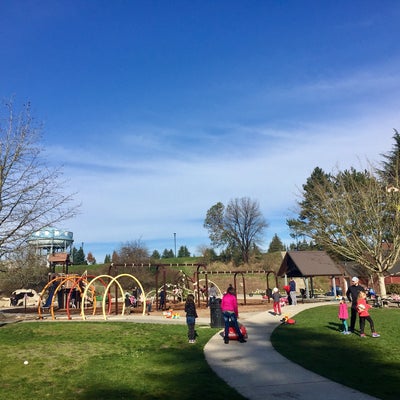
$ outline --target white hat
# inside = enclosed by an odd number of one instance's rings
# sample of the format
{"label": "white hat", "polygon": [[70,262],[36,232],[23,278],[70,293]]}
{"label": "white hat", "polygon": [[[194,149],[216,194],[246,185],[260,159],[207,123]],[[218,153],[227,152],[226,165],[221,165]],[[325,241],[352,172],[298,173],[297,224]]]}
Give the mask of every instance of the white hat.
{"label": "white hat", "polygon": [[278,288],[275,287],[273,290],[273,292],[278,292]]}
{"label": "white hat", "polygon": [[359,281],[358,277],[353,277],[352,280],[352,282],[358,282]]}

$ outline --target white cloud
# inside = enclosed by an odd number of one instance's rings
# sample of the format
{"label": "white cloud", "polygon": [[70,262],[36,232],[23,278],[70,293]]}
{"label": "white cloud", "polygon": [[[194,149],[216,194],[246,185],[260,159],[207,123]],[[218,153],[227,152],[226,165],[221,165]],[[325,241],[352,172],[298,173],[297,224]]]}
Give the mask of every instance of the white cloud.
{"label": "white cloud", "polygon": [[[285,239],[289,236],[284,222],[294,207],[298,190],[317,166],[329,172],[336,168],[365,167],[367,160],[375,162],[393,147],[393,128],[398,127],[398,100],[391,95],[398,84],[397,74],[360,73],[331,81],[318,81],[280,92],[276,102],[284,108],[288,102],[286,114],[282,124],[277,120],[265,118],[253,123],[233,114],[230,122],[222,120],[215,124],[210,119],[204,123],[193,121],[193,131],[178,123],[173,127],[143,126],[116,127],[112,141],[107,147],[95,146],[83,148],[52,147],[49,152],[53,160],[66,160],[65,173],[71,180],[71,190],[79,192],[78,199],[83,202],[82,214],[67,227],[86,242],[122,242],[136,239],[170,241],[172,232],[177,232],[180,239],[204,244],[207,234],[203,227],[203,221],[207,210],[218,201],[226,203],[233,198],[246,196],[258,200],[266,218],[271,223],[266,235],[266,246],[275,232]],[[297,103],[301,109],[304,98],[309,102],[301,116],[296,107]],[[329,107],[319,107],[319,102],[332,101],[332,116]]]}
{"label": "white cloud", "polygon": [[91,154],[89,162],[102,167],[102,174],[90,169],[67,169],[83,203],[83,213],[72,225],[79,236],[90,242],[105,241],[125,241],[142,237],[144,241],[164,237],[169,240],[172,231],[178,232],[183,241],[185,237],[207,237],[202,224],[207,209],[220,200],[225,204],[232,198],[247,196],[258,200],[270,225],[267,236],[271,238],[276,231],[281,231],[290,210],[293,206],[298,189],[317,165],[329,172],[337,166],[342,169],[352,166],[358,167],[365,159],[376,160],[380,154],[389,151],[392,145],[392,130],[387,120],[395,121],[393,116],[385,115],[378,118],[366,118],[362,120],[342,122],[335,125],[312,124],[297,131],[273,133],[280,139],[270,146],[267,131],[263,145],[253,148],[249,137],[246,157],[230,156],[222,151],[219,157],[214,154],[202,159],[189,157],[185,160],[164,159],[161,154],[150,161],[145,160],[121,161],[123,157],[110,160],[104,165],[96,160],[96,154]]}

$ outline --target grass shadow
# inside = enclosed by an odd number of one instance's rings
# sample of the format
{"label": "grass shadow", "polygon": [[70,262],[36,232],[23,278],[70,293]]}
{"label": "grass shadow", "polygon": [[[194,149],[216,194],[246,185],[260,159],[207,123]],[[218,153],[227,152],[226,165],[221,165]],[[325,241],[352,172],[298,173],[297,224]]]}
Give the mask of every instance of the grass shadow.
{"label": "grass shadow", "polygon": [[400,396],[400,391],[398,383],[400,378],[400,361],[396,355],[399,349],[398,336],[400,329],[400,311],[394,316],[390,310],[380,310],[372,315],[376,326],[382,328],[381,338],[375,339],[369,336],[363,339],[356,335],[342,335],[338,333],[337,308],[333,306],[324,306],[306,310],[296,315],[296,324],[289,328],[283,324],[279,326],[272,332],[271,339],[272,345],[285,357],[314,372],[332,380],[379,398],[387,400],[397,400]]}
{"label": "grass shadow", "polygon": [[332,330],[335,331],[340,332],[342,329],[343,325],[340,323],[332,322],[328,322],[328,324],[326,326],[327,328]]}

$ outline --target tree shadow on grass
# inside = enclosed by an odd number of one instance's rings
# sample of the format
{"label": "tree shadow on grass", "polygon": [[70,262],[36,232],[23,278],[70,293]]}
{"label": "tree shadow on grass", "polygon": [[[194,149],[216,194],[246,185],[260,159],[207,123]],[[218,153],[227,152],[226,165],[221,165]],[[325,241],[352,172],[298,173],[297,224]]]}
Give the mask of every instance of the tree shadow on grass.
{"label": "tree shadow on grass", "polygon": [[382,327],[382,338],[374,339],[367,335],[364,340],[357,335],[345,335],[337,334],[341,324],[336,321],[337,315],[334,308],[321,308],[321,310],[308,310],[297,315],[295,325],[288,327],[284,325],[278,326],[271,335],[271,341],[275,349],[287,358],[309,370],[327,378],[379,398],[389,400],[400,399],[400,388],[398,384],[400,377],[400,362],[398,358],[393,356],[393,346],[396,346],[397,339],[389,329],[384,330],[384,319],[379,322],[379,317],[384,318],[384,314],[376,314],[377,323]]}
{"label": "tree shadow on grass", "polygon": [[[94,356],[88,361],[88,365],[94,365],[99,366],[80,387],[74,390],[74,400],[123,400],[127,399],[154,400],[160,399],[165,400],[204,400],[204,388],[207,388],[207,394],[210,399],[223,400],[227,398],[234,400],[241,400],[245,399],[236,390],[230,387],[213,372],[205,360],[201,345],[186,345],[186,340],[184,345],[174,344],[166,348],[161,348],[155,351],[143,349],[140,358],[133,357],[137,353],[116,355],[112,354],[108,357],[103,354]],[[180,327],[176,331],[183,331],[185,327]],[[128,365],[128,368],[120,368]]]}
{"label": "tree shadow on grass", "polygon": [[327,326],[328,329],[335,331],[339,331],[339,332],[341,331],[343,326],[342,323],[330,322],[329,322]]}

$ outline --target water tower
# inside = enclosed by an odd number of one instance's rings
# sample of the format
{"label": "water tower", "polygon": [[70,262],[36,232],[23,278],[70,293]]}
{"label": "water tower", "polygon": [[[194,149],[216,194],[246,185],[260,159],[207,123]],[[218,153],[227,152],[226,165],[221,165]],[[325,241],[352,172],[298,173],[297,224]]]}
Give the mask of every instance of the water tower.
{"label": "water tower", "polygon": [[35,248],[36,254],[43,255],[49,255],[62,252],[65,253],[70,253],[72,248],[73,240],[73,232],[62,230],[55,228],[44,228],[40,230],[33,233],[28,240],[29,245]]}

